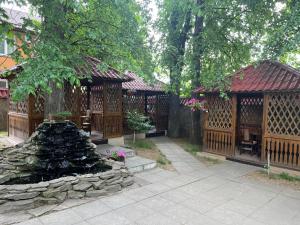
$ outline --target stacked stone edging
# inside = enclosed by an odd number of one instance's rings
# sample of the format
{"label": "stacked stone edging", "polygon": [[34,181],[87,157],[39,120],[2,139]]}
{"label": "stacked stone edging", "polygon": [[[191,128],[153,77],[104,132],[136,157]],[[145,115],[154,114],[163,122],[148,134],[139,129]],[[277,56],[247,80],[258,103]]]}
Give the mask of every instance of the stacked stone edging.
{"label": "stacked stone edging", "polygon": [[62,177],[57,179],[33,184],[4,185],[0,185],[0,213],[3,213],[11,211],[15,211],[34,208],[46,204],[55,204],[63,202],[66,199],[76,199],[87,197],[92,197],[105,196],[121,190],[121,189],[130,185],[134,182],[132,175],[126,168],[123,163],[110,160],[105,160],[105,164],[112,166],[112,170],[107,171],[94,174],[87,174],[83,175]]}

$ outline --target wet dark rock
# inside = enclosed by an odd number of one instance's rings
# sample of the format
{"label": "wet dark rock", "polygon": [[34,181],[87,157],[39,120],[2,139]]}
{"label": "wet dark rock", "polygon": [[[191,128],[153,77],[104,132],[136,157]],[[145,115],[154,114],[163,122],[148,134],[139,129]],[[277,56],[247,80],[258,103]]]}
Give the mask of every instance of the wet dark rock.
{"label": "wet dark rock", "polygon": [[95,152],[95,145],[91,143],[87,134],[83,131],[78,129],[74,123],[70,122],[45,122],[39,125],[35,133],[24,143],[11,148],[5,149],[2,154],[3,160],[2,164],[7,164],[6,168],[9,170],[11,168],[15,169],[17,174],[15,179],[11,179],[11,175],[4,175],[0,176],[0,184],[13,184],[36,183],[42,181],[55,179],[61,177],[79,174],[103,172],[112,168],[104,163]]}

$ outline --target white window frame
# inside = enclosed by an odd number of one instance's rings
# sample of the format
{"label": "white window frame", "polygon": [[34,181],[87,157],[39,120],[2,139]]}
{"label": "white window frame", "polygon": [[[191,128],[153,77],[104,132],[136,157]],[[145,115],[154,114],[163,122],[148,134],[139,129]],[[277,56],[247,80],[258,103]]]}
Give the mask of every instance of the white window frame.
{"label": "white window frame", "polygon": [[[8,54],[8,44],[6,39],[4,39],[4,53],[0,53],[0,56],[7,56]],[[16,49],[16,45],[15,44],[13,49],[15,49],[13,51],[17,50]],[[16,39],[14,35],[14,40],[16,43]]]}
{"label": "white window frame", "polygon": [[5,79],[0,79],[0,82],[6,83],[6,87],[4,88],[8,88],[8,81]]}

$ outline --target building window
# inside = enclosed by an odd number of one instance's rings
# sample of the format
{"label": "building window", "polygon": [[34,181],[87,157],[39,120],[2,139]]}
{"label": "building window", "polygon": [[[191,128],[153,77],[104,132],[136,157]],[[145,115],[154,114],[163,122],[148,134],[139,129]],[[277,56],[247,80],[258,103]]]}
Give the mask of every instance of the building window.
{"label": "building window", "polygon": [[0,55],[6,55],[10,54],[15,51],[16,48],[14,44],[6,42],[8,41],[6,40],[2,40],[0,43]]}
{"label": "building window", "polygon": [[3,54],[1,55],[5,54],[5,45],[6,41],[4,40],[0,42],[0,54]]}

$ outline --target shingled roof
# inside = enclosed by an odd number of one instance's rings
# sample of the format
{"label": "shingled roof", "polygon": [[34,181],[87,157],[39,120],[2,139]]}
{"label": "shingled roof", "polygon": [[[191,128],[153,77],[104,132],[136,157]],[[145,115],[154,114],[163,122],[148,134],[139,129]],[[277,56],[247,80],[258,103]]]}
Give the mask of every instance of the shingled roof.
{"label": "shingled roof", "polygon": [[124,83],[122,83],[122,89],[125,90],[145,91],[156,92],[164,92],[163,83],[159,81],[157,81],[152,85],[147,84],[143,79],[132,72],[127,72],[126,75],[132,79],[132,81]]}
{"label": "shingled roof", "polygon": [[[86,62],[85,66],[81,68],[77,68],[76,70],[79,76],[87,75],[91,72],[92,79],[95,80],[101,81],[102,80],[107,80],[123,82],[131,81],[133,79],[128,76],[109,66],[107,70],[105,71],[100,71],[99,66],[102,62],[100,60],[93,57],[86,57]],[[7,74],[5,73],[12,74],[7,77],[13,78],[15,74],[22,70],[23,66],[23,65],[19,64],[7,70],[0,71],[0,76],[1,78],[1,74]]]}
{"label": "shingled roof", "polygon": [[[292,91],[300,91],[300,72],[297,70],[287,65],[272,61],[266,60],[261,62],[257,67],[251,65],[240,70],[231,76],[232,81],[230,87],[229,92],[245,92],[249,93],[254,92],[269,92]],[[199,93],[212,92],[218,92],[218,88],[207,90],[201,86],[194,91]]]}
{"label": "shingled roof", "polygon": [[37,16],[33,16],[26,12],[21,11],[10,8],[4,8],[5,11],[8,17],[9,18],[5,21],[11,24],[16,28],[21,28],[23,24],[23,20],[31,18],[29,19],[41,20],[41,18]]}
{"label": "shingled roof", "polygon": [[90,72],[93,74],[91,74],[93,79],[104,80],[112,80],[124,82],[131,81],[132,79],[128,76],[115,69],[114,68],[109,66],[107,70],[103,71],[100,70],[99,67],[100,66],[102,62],[98,59],[93,57],[86,57],[86,61],[87,63],[85,67],[83,68],[77,69],[77,71],[80,75],[81,74],[87,75],[89,71]]}

